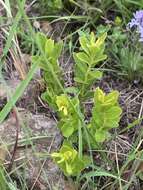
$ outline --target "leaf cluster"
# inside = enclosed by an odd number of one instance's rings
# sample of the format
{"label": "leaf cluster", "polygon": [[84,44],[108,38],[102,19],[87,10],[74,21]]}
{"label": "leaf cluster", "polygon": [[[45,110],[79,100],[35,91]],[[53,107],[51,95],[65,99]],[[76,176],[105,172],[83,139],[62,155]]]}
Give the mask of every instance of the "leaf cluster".
{"label": "leaf cluster", "polygon": [[[62,42],[55,43],[54,40],[50,39],[47,39],[45,35],[41,33],[38,33],[37,36],[37,41],[40,47],[41,47],[39,55],[33,57],[33,61],[35,62],[37,61],[44,72],[43,73],[43,77],[45,81],[46,85],[46,90],[42,95],[43,100],[47,101],[52,108],[56,109],[56,96],[62,94],[61,85],[65,84],[63,82],[62,75],[62,71],[59,65],[58,60],[62,50]],[[57,81],[56,82],[56,77],[59,80]]]}
{"label": "leaf cluster", "polygon": [[74,53],[75,66],[74,71],[75,76],[74,79],[77,84],[77,85],[80,90],[80,94],[79,96],[84,99],[87,97],[89,97],[89,91],[91,87],[91,86],[97,79],[101,79],[102,75],[102,72],[95,68],[99,63],[107,58],[108,57],[104,54],[105,44],[104,42],[107,34],[105,33],[96,40],[94,33],[91,33],[91,34],[89,37],[85,35],[81,36],[79,39],[81,47],[81,51],[77,53]]}
{"label": "leaf cluster", "polygon": [[118,127],[120,118],[122,111],[122,110],[118,104],[118,99],[119,95],[118,91],[113,91],[106,95],[100,88],[97,88],[94,94],[94,106],[92,112],[92,117],[91,122],[89,125],[88,124],[89,130],[94,137],[96,142],[103,142],[108,138],[109,134],[108,132],[110,129]]}

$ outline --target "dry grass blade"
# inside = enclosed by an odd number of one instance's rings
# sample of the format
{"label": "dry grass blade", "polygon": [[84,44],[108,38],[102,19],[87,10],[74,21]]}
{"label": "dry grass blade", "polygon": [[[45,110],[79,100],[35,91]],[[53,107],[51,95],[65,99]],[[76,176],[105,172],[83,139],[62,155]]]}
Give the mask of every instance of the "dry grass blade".
{"label": "dry grass blade", "polygon": [[20,59],[21,58],[17,55],[16,54],[12,48],[9,50],[11,55],[14,62],[13,63],[20,76],[20,77],[22,80],[26,79],[26,68],[24,67],[26,67]]}

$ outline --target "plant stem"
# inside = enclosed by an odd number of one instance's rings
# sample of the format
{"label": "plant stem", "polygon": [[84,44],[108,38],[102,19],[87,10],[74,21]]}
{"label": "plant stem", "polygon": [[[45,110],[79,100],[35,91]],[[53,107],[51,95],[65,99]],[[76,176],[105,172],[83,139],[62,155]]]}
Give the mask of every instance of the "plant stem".
{"label": "plant stem", "polygon": [[91,65],[93,64],[90,63],[86,73],[85,76],[84,82],[83,83],[81,87],[81,93],[80,94],[81,98],[83,98],[85,93],[84,90],[85,92],[85,83],[87,83],[88,76],[91,69]]}

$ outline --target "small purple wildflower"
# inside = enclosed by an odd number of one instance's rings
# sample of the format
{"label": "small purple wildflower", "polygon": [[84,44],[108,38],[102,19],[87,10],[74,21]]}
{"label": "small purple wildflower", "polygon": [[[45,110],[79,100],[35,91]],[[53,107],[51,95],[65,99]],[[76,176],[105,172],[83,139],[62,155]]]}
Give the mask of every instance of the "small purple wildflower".
{"label": "small purple wildflower", "polygon": [[129,22],[127,26],[130,28],[136,27],[137,29],[137,31],[140,35],[140,40],[138,41],[143,41],[143,10],[139,10],[141,11],[137,11],[133,14],[134,18],[132,18],[130,22]]}

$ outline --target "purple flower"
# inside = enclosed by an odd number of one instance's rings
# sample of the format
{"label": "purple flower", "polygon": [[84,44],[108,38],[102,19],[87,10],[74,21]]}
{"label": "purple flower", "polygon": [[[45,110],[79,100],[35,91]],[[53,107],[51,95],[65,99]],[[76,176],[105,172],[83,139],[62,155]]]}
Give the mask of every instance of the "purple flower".
{"label": "purple flower", "polygon": [[134,16],[128,24],[127,26],[130,28],[134,28],[133,27],[137,28],[137,31],[140,35],[140,40],[138,41],[143,41],[143,10],[139,10],[141,11],[135,11],[137,12],[132,15]]}

